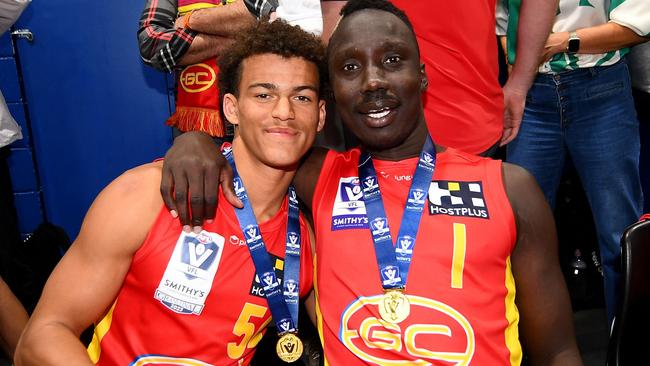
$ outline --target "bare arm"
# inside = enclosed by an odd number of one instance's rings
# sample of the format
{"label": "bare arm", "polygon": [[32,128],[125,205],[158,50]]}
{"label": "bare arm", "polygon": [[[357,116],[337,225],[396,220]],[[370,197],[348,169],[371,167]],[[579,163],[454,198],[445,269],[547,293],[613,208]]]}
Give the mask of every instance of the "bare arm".
{"label": "bare arm", "polygon": [[159,70],[170,72],[178,65],[185,65],[195,63],[211,57],[215,57],[226,47],[231,44],[233,36],[247,25],[252,23],[254,18],[241,0],[228,5],[194,11],[190,17],[189,28],[184,28],[187,15],[177,18],[177,0],[148,0],[141,15],[138,32],[138,38],[141,57],[145,63]]}
{"label": "bare arm", "polygon": [[520,333],[533,365],[582,365],[575,339],[571,309],[568,293],[559,265],[555,224],[551,211],[540,189],[532,176],[522,168],[504,163],[503,174],[506,190],[514,212],[517,225],[517,242],[511,258],[513,275],[516,283],[516,301],[520,314]]}
{"label": "bare arm", "polygon": [[197,10],[178,18],[176,22],[177,27],[184,25],[188,16],[190,16],[187,24],[189,28],[200,33],[211,35],[217,35],[225,37],[232,37],[245,28],[253,23],[255,19],[245,6],[244,1],[240,0],[225,5]]}
{"label": "bare arm", "polygon": [[88,326],[102,317],[113,303],[129,268],[133,255],[140,246],[159,211],[162,204],[157,187],[160,177],[160,164],[150,164],[125,173],[102,191],[87,213],[79,235],[52,274],[45,287],[41,298],[18,345],[15,361],[17,366],[28,365],[92,365],[85,348],[79,339],[80,333]]}
{"label": "bare arm", "polygon": [[[650,39],[640,36],[630,29],[624,26],[614,22],[609,22],[601,25],[575,30],[580,39],[580,48],[578,53],[585,54],[598,54],[633,46],[634,45],[648,41]],[[558,32],[550,34],[546,43],[541,62],[548,61],[554,54],[566,52],[568,46],[569,32]]]}
{"label": "bare arm", "polygon": [[525,97],[536,75],[539,64],[539,58],[552,26],[559,0],[523,0],[521,6],[517,36],[516,62],[506,84],[503,89],[504,95],[504,129],[501,140],[501,145],[505,145],[514,139],[518,133],[522,118],[525,104]]}
{"label": "bare arm", "polygon": [[5,354],[12,358],[19,338],[28,320],[27,313],[21,304],[4,281],[0,277],[0,347]]}
{"label": "bare arm", "polygon": [[323,28],[322,39],[323,43],[327,44],[331,36],[334,31],[338,21],[340,17],[340,11],[343,6],[347,3],[347,0],[339,1],[321,1],[321,7],[323,19]]}
{"label": "bare arm", "polygon": [[306,159],[299,168],[294,178],[293,183],[298,195],[310,211],[312,210],[312,204],[313,196],[317,181],[321,171],[322,166],[328,151],[327,149],[319,147],[314,147],[311,151]]}

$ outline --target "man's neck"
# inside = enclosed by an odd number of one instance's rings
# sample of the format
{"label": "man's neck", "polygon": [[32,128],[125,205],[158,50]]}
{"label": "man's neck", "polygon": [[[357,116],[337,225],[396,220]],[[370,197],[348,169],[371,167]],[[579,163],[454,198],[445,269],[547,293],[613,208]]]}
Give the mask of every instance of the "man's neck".
{"label": "man's neck", "polygon": [[255,215],[257,222],[261,223],[273,217],[278,212],[287,193],[288,187],[292,180],[295,174],[295,168],[287,170],[268,166],[256,159],[254,155],[250,154],[249,149],[242,141],[236,138],[233,142],[233,153],[238,172],[246,190],[248,198]]}
{"label": "man's neck", "polygon": [[371,155],[375,159],[391,161],[399,161],[419,156],[427,136],[428,136],[428,131],[423,118],[422,119],[408,137],[398,145],[390,148],[381,149],[369,147],[364,147]]}

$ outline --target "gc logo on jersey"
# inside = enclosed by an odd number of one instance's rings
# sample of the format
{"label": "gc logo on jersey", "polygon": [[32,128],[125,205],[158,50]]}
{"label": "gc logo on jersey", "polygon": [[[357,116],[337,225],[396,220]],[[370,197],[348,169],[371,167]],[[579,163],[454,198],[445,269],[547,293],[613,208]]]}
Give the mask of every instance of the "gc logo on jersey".
{"label": "gc logo on jersey", "polygon": [[[252,280],[251,288],[249,292],[251,295],[259,297],[264,298],[264,283],[255,273]],[[269,257],[273,265],[276,278],[282,283],[284,263],[283,259],[270,253],[269,252]]]}
{"label": "gc logo on jersey", "polygon": [[366,211],[363,199],[363,191],[358,177],[342,177],[340,179],[336,197],[333,207],[332,216],[332,221],[331,230],[338,230],[356,228],[368,228],[368,220],[366,216]]}
{"label": "gc logo on jersey", "polygon": [[[349,350],[366,363],[376,365],[394,365],[399,364],[420,365],[441,364],[459,366],[469,365],[474,355],[476,343],[473,327],[462,314],[450,306],[434,300],[414,295],[406,295],[411,305],[410,316],[398,324],[388,323],[377,317],[383,294],[369,297],[361,297],[350,304],[342,314],[339,335],[340,340]],[[413,360],[410,363],[403,360]]]}
{"label": "gc logo on jersey", "polygon": [[171,357],[160,355],[150,355],[148,354],[139,356],[132,361],[128,366],[211,366],[213,365],[191,358],[183,358]]}
{"label": "gc logo on jersey", "polygon": [[462,216],[489,219],[488,209],[485,202],[481,181],[470,182],[450,181],[432,181],[429,187],[429,214],[434,215]]}

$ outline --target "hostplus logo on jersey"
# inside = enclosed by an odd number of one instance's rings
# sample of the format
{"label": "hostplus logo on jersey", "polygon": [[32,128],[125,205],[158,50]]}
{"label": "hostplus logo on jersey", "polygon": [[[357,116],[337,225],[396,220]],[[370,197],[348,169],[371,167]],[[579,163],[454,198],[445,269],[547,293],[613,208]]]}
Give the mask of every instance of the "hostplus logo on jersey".
{"label": "hostplus logo on jersey", "polygon": [[432,215],[442,215],[472,217],[484,219],[489,219],[488,209],[485,200],[481,181],[470,182],[450,181],[432,181],[430,185],[428,194],[429,198],[429,213]]}
{"label": "hostplus logo on jersey", "polygon": [[[273,266],[275,274],[275,278],[277,279],[278,283],[282,284],[284,272],[283,273],[284,265],[284,260],[281,258],[270,253],[269,254],[269,258]],[[249,293],[254,296],[258,297],[263,298],[265,297],[264,292],[265,282],[255,273],[254,273],[251,286]]]}
{"label": "hostplus logo on jersey", "polygon": [[337,193],[332,212],[332,221],[331,230],[338,230],[360,228],[368,228],[368,222],[365,205],[363,199],[363,191],[358,177],[341,177],[339,183]]}

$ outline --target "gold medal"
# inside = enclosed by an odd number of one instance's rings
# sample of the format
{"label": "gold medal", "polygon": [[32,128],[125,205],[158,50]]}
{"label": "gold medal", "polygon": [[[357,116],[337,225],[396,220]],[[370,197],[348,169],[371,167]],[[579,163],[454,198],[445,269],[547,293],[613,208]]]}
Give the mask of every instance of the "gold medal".
{"label": "gold medal", "polygon": [[410,312],[410,304],[406,295],[400,289],[392,289],[385,292],[379,304],[379,312],[382,319],[387,322],[396,324],[401,322],[409,316]]}
{"label": "gold medal", "polygon": [[286,333],[281,336],[276,345],[276,350],[277,354],[282,361],[289,363],[293,362],[299,359],[303,352],[303,346],[302,342],[298,336],[294,333]]}

